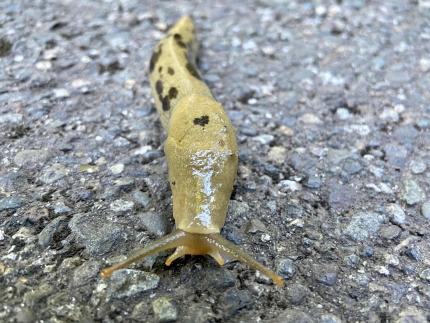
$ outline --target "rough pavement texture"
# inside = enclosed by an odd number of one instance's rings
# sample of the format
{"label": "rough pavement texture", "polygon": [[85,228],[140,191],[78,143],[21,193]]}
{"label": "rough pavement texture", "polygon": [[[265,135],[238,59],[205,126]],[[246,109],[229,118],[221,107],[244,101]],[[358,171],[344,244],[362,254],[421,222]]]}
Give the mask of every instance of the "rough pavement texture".
{"label": "rough pavement texture", "polygon": [[[0,2],[0,321],[33,322],[118,322],[122,321],[235,322],[422,322],[429,319],[430,295],[430,2],[422,0],[374,1],[359,0],[317,1],[226,1],[78,1],[6,0]],[[170,231],[173,226],[165,160],[162,145],[165,137],[151,102],[147,71],[152,48],[171,23],[187,12],[194,15],[202,44],[200,70],[216,97],[224,104],[237,130],[240,153],[239,175],[223,234],[287,278],[286,288],[277,289],[265,277],[234,261],[221,268],[207,257],[186,257],[167,267],[163,264],[166,254],[153,257],[104,281],[99,276],[100,269],[140,246]]]}

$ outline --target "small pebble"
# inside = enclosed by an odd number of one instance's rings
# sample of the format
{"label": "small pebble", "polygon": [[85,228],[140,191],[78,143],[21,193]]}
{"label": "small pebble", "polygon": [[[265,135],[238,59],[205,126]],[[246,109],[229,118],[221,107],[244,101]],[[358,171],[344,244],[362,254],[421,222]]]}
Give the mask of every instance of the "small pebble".
{"label": "small pebble", "polygon": [[419,61],[419,65],[421,72],[425,73],[429,71],[430,71],[430,59],[428,58],[421,58]]}
{"label": "small pebble", "polygon": [[323,284],[328,286],[332,286],[336,284],[337,280],[338,273],[336,268],[332,266],[315,266],[314,269],[313,269],[316,281]]}
{"label": "small pebble", "polygon": [[291,259],[285,258],[281,258],[283,259],[279,259],[276,263],[276,269],[277,273],[287,280],[292,278],[295,275],[296,271],[296,267],[294,263]]}
{"label": "small pebble", "polygon": [[108,281],[108,285],[107,292],[108,299],[111,298],[121,299],[137,295],[149,290],[155,289],[158,285],[160,279],[158,275],[151,273],[138,270],[126,269],[121,269],[114,272]]}
{"label": "small pebble", "polygon": [[24,168],[33,168],[42,164],[43,164],[50,158],[51,154],[48,150],[40,149],[42,150],[34,150],[30,149],[32,150],[23,150],[17,153],[14,158],[14,161],[16,165]]}
{"label": "small pebble", "polygon": [[378,273],[385,276],[389,276],[390,274],[390,273],[389,269],[385,266],[376,266],[376,269]]}
{"label": "small pebble", "polygon": [[170,298],[168,297],[161,297],[159,298],[158,298],[152,302],[152,307],[155,315],[158,322],[169,322],[176,321],[178,315],[176,307],[173,304]]}
{"label": "small pebble", "polygon": [[266,232],[267,229],[265,225],[259,219],[253,218],[247,224],[245,230],[245,232],[250,233],[262,232]]}
{"label": "small pebble", "polygon": [[404,181],[404,188],[402,198],[408,205],[413,205],[422,202],[425,198],[425,193],[423,190],[416,181],[409,179]]}
{"label": "small pebble", "polygon": [[427,201],[423,203],[421,207],[421,212],[424,217],[429,220],[430,220],[430,201]]}
{"label": "small pebble", "polygon": [[14,113],[8,113],[4,114],[0,114],[0,125],[5,124],[18,124],[22,122],[23,120],[23,116],[22,114]]}
{"label": "small pebble", "polygon": [[134,202],[121,199],[120,199],[113,201],[110,205],[110,209],[115,212],[125,212],[133,209],[134,205]]}
{"label": "small pebble", "polygon": [[398,226],[394,225],[390,225],[386,226],[383,226],[380,231],[379,233],[382,238],[389,240],[395,239],[396,238],[400,236],[401,230]]}
{"label": "small pebble", "polygon": [[354,240],[358,241],[362,241],[368,239],[377,232],[378,232],[380,227],[384,220],[383,216],[379,214],[371,212],[359,212],[353,216],[349,224],[345,227],[344,234],[345,234]]}
{"label": "small pebble", "polygon": [[426,281],[430,282],[430,268],[427,268],[422,271],[421,270],[420,277],[420,278]]}
{"label": "small pebble", "polygon": [[397,204],[389,204],[386,208],[387,211],[390,218],[391,222],[395,224],[400,225],[405,223],[406,215],[402,208]]}
{"label": "small pebble", "polygon": [[305,124],[321,124],[322,122],[320,118],[316,115],[308,113],[306,113],[300,117],[299,120],[299,121],[304,123]]}
{"label": "small pebble", "polygon": [[291,304],[295,305],[299,305],[302,304],[310,292],[307,287],[304,286],[299,284],[290,284],[292,285],[287,285],[287,296]]}
{"label": "small pebble", "polygon": [[0,211],[15,209],[19,208],[20,207],[24,204],[24,199],[18,196],[12,196],[8,197],[5,197],[0,199]]}
{"label": "small pebble", "polygon": [[[399,314],[397,319],[393,322],[398,323],[417,323],[428,322],[427,315],[422,309],[418,309],[417,307],[413,306],[409,306],[402,310]],[[429,8],[430,10],[430,0],[427,8]]]}
{"label": "small pebble", "polygon": [[302,190],[302,186],[301,184],[291,180],[283,180],[279,182],[278,186],[281,192],[285,192],[292,191],[290,192],[298,191]]}
{"label": "small pebble", "polygon": [[409,167],[410,167],[412,173],[415,174],[421,174],[425,172],[427,168],[427,167],[426,163],[422,160],[412,160],[410,163]]}
{"label": "small pebble", "polygon": [[274,136],[269,134],[264,134],[257,136],[252,139],[264,145],[267,145],[273,142],[274,138]]}
{"label": "small pebble", "polygon": [[37,69],[42,71],[46,71],[52,68],[52,63],[49,61],[41,61],[37,62],[35,66],[36,68]]}
{"label": "small pebble", "polygon": [[336,111],[336,116],[341,120],[346,120],[350,118],[351,118],[351,114],[348,109],[342,108],[338,108]]}
{"label": "small pebble", "polygon": [[326,314],[322,315],[319,321],[319,323],[342,323],[342,320],[337,316],[333,314]]}
{"label": "small pebble", "polygon": [[147,192],[143,192],[139,190],[136,190],[132,192],[132,197],[135,202],[144,208],[146,208],[150,205],[151,199],[148,193]]}
{"label": "small pebble", "polygon": [[283,164],[286,158],[287,154],[287,150],[285,147],[279,146],[274,146],[269,150],[268,157],[269,160],[274,162],[278,164]]}
{"label": "small pebble", "polygon": [[110,167],[109,168],[111,172],[115,175],[117,175],[123,172],[125,166],[123,165],[125,164],[119,163],[117,164],[115,164]]}
{"label": "small pebble", "polygon": [[61,99],[68,98],[70,95],[69,91],[66,89],[59,88],[59,89],[53,89],[54,95],[57,99]]}

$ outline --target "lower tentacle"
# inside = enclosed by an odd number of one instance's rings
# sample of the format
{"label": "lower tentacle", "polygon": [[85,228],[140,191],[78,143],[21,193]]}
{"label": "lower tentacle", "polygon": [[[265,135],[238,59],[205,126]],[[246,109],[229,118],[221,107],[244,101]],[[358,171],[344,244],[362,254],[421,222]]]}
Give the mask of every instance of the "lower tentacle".
{"label": "lower tentacle", "polygon": [[102,270],[101,275],[104,279],[110,277],[114,271],[118,270],[138,261],[147,256],[155,254],[168,249],[176,248],[175,252],[166,259],[166,265],[170,265],[175,260],[185,255],[209,255],[215,259],[220,266],[225,263],[223,256],[224,255],[240,261],[253,268],[261,272],[273,280],[276,285],[283,286],[284,282],[283,278],[278,275],[274,272],[257,261],[240,248],[224,238],[219,234],[198,234],[186,232],[179,230],[175,230],[174,232],[149,244],[124,261]]}

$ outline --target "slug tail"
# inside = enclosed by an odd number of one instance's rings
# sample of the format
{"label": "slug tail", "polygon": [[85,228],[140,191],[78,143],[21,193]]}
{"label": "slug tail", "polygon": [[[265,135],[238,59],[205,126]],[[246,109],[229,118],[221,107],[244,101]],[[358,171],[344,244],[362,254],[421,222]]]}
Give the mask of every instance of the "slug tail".
{"label": "slug tail", "polygon": [[124,268],[148,256],[170,249],[180,246],[183,244],[184,237],[187,236],[185,232],[180,230],[176,230],[169,234],[159,239],[158,239],[139,250],[134,254],[124,261],[116,264],[110,267],[106,268],[101,271],[101,276],[104,278],[109,278],[114,271]]}
{"label": "slug tail", "polygon": [[205,242],[209,245],[214,249],[218,250],[218,253],[223,254],[240,261],[252,268],[256,269],[271,279],[272,279],[275,284],[280,287],[284,286],[285,283],[283,278],[262,264],[257,261],[245,252],[240,248],[231,242],[225,239],[219,234],[209,234],[204,236]]}

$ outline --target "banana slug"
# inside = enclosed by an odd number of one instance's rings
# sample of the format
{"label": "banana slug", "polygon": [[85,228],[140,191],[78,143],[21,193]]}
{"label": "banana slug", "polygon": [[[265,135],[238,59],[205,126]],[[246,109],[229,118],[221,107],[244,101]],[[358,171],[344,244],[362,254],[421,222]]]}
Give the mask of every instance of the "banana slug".
{"label": "banana slug", "polygon": [[268,276],[279,286],[283,286],[284,280],[274,272],[255,260],[238,247],[220,235],[221,228],[224,224],[238,166],[238,151],[234,129],[221,104],[214,99],[208,87],[201,79],[196,67],[197,43],[193,21],[186,15],[178,21],[158,44],[150,59],[149,70],[150,83],[161,122],[168,135],[164,145],[164,149],[168,165],[168,174],[172,192],[173,212],[176,228],[173,232],[149,244],[124,261],[102,270],[101,275],[105,278],[110,277],[115,270],[125,267],[147,256],[169,249],[176,249],[164,262],[168,266],[176,259],[185,255],[211,255],[219,265],[224,265],[223,255],[240,261]]}

